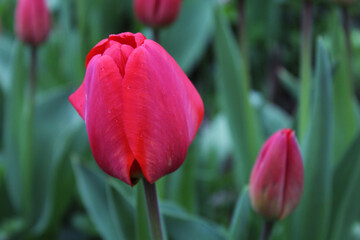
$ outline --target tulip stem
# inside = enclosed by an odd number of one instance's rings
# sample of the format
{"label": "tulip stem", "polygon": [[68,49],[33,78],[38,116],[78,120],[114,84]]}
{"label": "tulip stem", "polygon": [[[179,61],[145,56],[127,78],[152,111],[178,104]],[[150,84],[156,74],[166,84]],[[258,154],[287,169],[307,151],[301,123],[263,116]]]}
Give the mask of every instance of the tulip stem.
{"label": "tulip stem", "polygon": [[148,218],[152,234],[153,240],[163,240],[163,237],[161,225],[160,214],[158,204],[156,188],[155,183],[151,184],[144,178],[143,177],[143,182],[146,200],[148,213]]}
{"label": "tulip stem", "polygon": [[22,162],[23,190],[23,204],[25,215],[28,217],[27,220],[30,221],[31,214],[32,198],[32,168],[33,164],[32,161],[33,137],[35,102],[35,96],[37,73],[37,50],[36,46],[31,46],[30,51],[30,67],[28,87],[26,96],[26,100],[24,104],[24,108],[23,117],[24,123],[22,133],[23,131],[23,136],[21,142],[21,146],[20,158]]}
{"label": "tulip stem", "polygon": [[36,86],[37,72],[37,48],[36,46],[32,46],[31,49],[31,63],[30,74],[30,81],[29,85],[30,89],[30,95],[33,99],[34,98]]}
{"label": "tulip stem", "polygon": [[153,40],[158,43],[160,44],[160,41],[159,43],[160,39],[159,32],[159,28],[153,28]]}
{"label": "tulip stem", "polygon": [[273,221],[265,221],[263,225],[262,231],[261,233],[260,240],[270,240],[271,238],[271,234],[273,229],[274,223]]}
{"label": "tulip stem", "polygon": [[247,29],[246,20],[246,10],[245,12],[246,4],[246,0],[238,0],[237,4],[238,18],[238,38],[240,49],[240,51],[243,57],[243,66],[246,76],[248,82],[249,80],[249,75],[250,77],[249,69],[250,63],[249,65],[248,52]]}

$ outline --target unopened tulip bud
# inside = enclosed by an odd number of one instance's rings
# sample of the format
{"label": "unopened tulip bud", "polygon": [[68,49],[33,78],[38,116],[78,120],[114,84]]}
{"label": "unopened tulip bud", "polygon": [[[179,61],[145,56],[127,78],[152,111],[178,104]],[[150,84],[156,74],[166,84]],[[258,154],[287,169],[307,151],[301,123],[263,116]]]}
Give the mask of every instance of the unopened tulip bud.
{"label": "unopened tulip bud", "polygon": [[24,42],[31,45],[36,46],[40,44],[45,41],[49,33],[50,29],[50,24],[51,20],[49,11],[44,0],[18,0],[15,16],[15,30],[18,37]]}
{"label": "unopened tulip bud", "polygon": [[180,11],[181,5],[182,0],[135,0],[134,5],[135,13],[138,19],[144,24],[153,27],[161,27],[169,25],[173,23],[176,19]]}
{"label": "unopened tulip bud", "polygon": [[270,221],[283,219],[295,209],[299,203],[303,192],[303,186],[304,172],[302,159],[298,144],[293,131],[290,129],[284,129],[277,132],[268,139],[262,148],[260,152],[251,174],[249,191],[252,205],[256,212],[257,212],[265,218]]}

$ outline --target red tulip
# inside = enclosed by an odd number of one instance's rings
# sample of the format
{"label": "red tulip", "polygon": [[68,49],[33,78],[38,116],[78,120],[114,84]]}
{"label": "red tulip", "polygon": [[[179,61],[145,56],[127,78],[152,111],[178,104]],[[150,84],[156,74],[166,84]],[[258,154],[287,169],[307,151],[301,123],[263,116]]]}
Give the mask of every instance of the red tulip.
{"label": "red tulip", "polygon": [[201,98],[193,85],[175,61],[160,45],[153,41],[145,38],[142,34],[123,33],[116,35],[110,35],[108,39],[101,40],[88,54],[86,60],[86,74],[83,82],[79,89],[70,96],[69,100],[85,122],[92,152],[97,163],[106,173],[123,181],[132,186],[143,176],[151,183],[163,176],[174,171],[181,166],[186,156],[188,147],[192,141],[203,118],[204,110]]}
{"label": "red tulip", "polygon": [[18,37],[24,42],[34,46],[38,45],[46,40],[50,30],[50,24],[51,20],[49,11],[44,0],[19,0],[17,4],[15,16],[15,30]]}
{"label": "red tulip", "polygon": [[293,131],[290,129],[284,129],[277,132],[268,139],[261,150],[251,174],[249,191],[253,208],[260,214],[269,220],[279,220],[284,218],[294,210],[300,201],[302,195],[303,189],[304,172],[302,159],[298,144]]}
{"label": "red tulip", "polygon": [[177,17],[181,7],[182,0],[135,0],[134,3],[135,14],[140,21],[146,25],[154,27],[160,27],[164,26],[169,25],[175,21]]}

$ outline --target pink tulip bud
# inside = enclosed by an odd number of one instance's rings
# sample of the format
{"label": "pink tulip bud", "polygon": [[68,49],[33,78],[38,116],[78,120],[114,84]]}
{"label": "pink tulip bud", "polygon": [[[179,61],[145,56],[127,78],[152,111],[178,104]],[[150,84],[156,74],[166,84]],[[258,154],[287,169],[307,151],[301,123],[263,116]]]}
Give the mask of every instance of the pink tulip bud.
{"label": "pink tulip bud", "polygon": [[50,29],[50,24],[51,20],[49,11],[44,0],[19,0],[17,4],[15,16],[15,30],[18,37],[24,42],[34,46],[38,45],[45,41],[49,33]]}
{"label": "pink tulip bud", "polygon": [[302,195],[303,189],[304,172],[302,159],[298,144],[294,132],[290,129],[284,129],[277,132],[268,139],[262,148],[252,171],[249,188],[252,205],[256,212],[269,220],[279,220],[284,218],[292,212],[296,208],[300,201]]}
{"label": "pink tulip bud", "polygon": [[134,5],[135,13],[137,17],[143,24],[154,27],[161,27],[169,25],[175,21],[177,17],[181,7],[182,0],[135,0]]}

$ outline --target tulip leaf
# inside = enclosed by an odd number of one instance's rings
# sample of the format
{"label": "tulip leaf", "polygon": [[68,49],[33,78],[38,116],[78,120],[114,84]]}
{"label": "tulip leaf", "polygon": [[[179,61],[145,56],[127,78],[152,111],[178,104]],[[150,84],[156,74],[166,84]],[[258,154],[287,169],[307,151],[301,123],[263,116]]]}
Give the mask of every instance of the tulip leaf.
{"label": "tulip leaf", "polygon": [[333,130],[332,80],[331,69],[328,52],[325,47],[322,39],[319,39],[317,45],[317,52],[314,97],[311,105],[313,106],[307,134],[304,140],[303,150],[304,166],[305,170],[304,191],[300,204],[296,212],[293,235],[291,239],[300,240],[314,239],[321,240],[325,240],[329,229],[331,204],[332,166]]}
{"label": "tulip leaf", "polygon": [[225,230],[214,224],[207,222],[202,219],[196,217],[187,213],[176,205],[169,203],[161,203],[161,210],[165,220],[166,228],[170,237],[174,240],[193,239],[219,240],[226,239],[226,235]]}
{"label": "tulip leaf", "polygon": [[250,100],[252,105],[256,110],[258,120],[259,119],[264,119],[261,121],[262,129],[264,129],[266,136],[270,136],[277,131],[283,128],[288,128],[292,127],[292,117],[279,107],[272,103],[265,100],[260,93],[253,91],[251,94]]}
{"label": "tulip leaf", "polygon": [[[6,190],[5,182],[4,181],[5,173],[3,163],[3,157],[1,153],[0,155],[0,197],[1,195],[0,202],[0,223],[2,222],[11,216],[13,209],[10,207],[11,205],[8,194]],[[0,228],[1,226],[3,224],[0,224]],[[1,236],[0,238],[1,240]]]}
{"label": "tulip leaf", "polygon": [[294,99],[298,99],[299,97],[299,86],[298,79],[290,73],[287,69],[283,68],[280,68],[278,72],[278,76],[282,84],[288,91],[292,96]]}
{"label": "tulip leaf", "polygon": [[196,156],[195,151],[197,144],[197,137],[189,148],[188,155],[183,164],[177,171],[163,178],[164,182],[167,191],[167,198],[172,200],[180,205],[190,213],[196,212],[195,186],[194,184],[196,176],[196,168],[197,160]]}
{"label": "tulip leaf", "polygon": [[163,30],[162,31],[160,37],[160,43],[174,58],[185,72],[190,72],[200,58],[206,50],[209,41],[212,36],[214,28],[214,22],[212,14],[216,1],[212,0],[199,0],[195,1],[191,0],[185,0],[183,3],[180,14],[176,22],[171,26]]}
{"label": "tulip leaf", "polygon": [[[203,126],[202,130],[199,134],[198,156],[200,164],[210,170],[211,168],[212,175],[216,175],[218,170],[221,166],[221,162],[225,161],[225,160],[233,150],[230,130],[228,122],[227,117],[224,113],[220,112],[214,117],[210,123]],[[205,174],[198,174],[198,175],[202,176]]]}
{"label": "tulip leaf", "polygon": [[80,152],[84,146],[77,144],[83,142],[87,143],[87,136],[85,132],[83,121],[75,112],[68,101],[69,91],[59,90],[43,93],[40,97],[36,107],[35,128],[35,142],[34,147],[35,151],[34,164],[34,190],[35,203],[33,207],[37,216],[34,217],[37,221],[34,231],[36,234],[40,234],[52,227],[56,227],[64,213],[74,193],[74,181],[70,161],[68,160],[71,150],[75,149]]}
{"label": "tulip leaf", "polygon": [[[134,222],[135,224],[134,215],[134,206],[133,201],[131,202],[126,198],[124,194],[119,194],[119,189],[122,186],[119,186],[116,188],[110,185],[106,189],[108,201],[110,216],[114,224],[119,227],[115,230],[118,231],[118,235],[123,237],[120,239],[134,239],[135,235],[134,229],[135,229]],[[121,183],[116,179],[119,184],[126,185]],[[125,187],[130,188],[129,185]]]}
{"label": "tulip leaf", "polygon": [[333,212],[331,219],[332,219],[331,233],[328,238],[334,240],[343,239],[349,239],[350,228],[357,218],[360,211],[359,198],[360,200],[360,192],[358,189],[358,184],[360,181],[360,135],[359,133],[343,157],[334,173],[333,190],[333,202],[332,206]]}
{"label": "tulip leaf", "polygon": [[256,119],[254,110],[250,104],[249,97],[249,89],[248,82],[244,70],[242,57],[233,35],[230,30],[230,26],[225,17],[220,7],[216,14],[215,50],[217,62],[217,75],[216,82],[218,89],[220,98],[222,101],[223,107],[228,117],[230,127],[232,130],[233,144],[235,151],[235,169],[236,183],[240,185],[246,184],[249,178],[252,166],[256,158],[261,142],[261,137],[258,123]]}
{"label": "tulip leaf", "polygon": [[1,35],[0,38],[0,53],[1,51],[0,58],[0,88],[1,88],[3,92],[5,92],[9,91],[10,80],[10,76],[11,68],[13,61],[9,61],[10,58],[11,60],[12,48],[12,43],[11,39],[6,37],[5,35]]}
{"label": "tulip leaf", "polygon": [[28,56],[25,52],[24,46],[17,42],[13,46],[13,50],[10,62],[10,79],[8,82],[8,91],[5,91],[5,96],[6,100],[5,105],[4,132],[4,165],[6,169],[6,173],[5,176],[7,188],[13,207],[18,211],[21,209],[22,191],[23,190],[21,186],[22,182],[21,169],[19,157],[19,145],[21,137],[20,127],[21,125],[21,115],[23,107],[24,89],[27,79],[27,73],[26,69],[28,69],[26,60]]}
{"label": "tulip leaf", "polygon": [[334,49],[335,62],[334,85],[334,93],[333,100],[334,98],[335,134],[336,137],[333,151],[335,164],[336,162],[337,164],[349,146],[359,130],[359,107],[356,101],[354,93],[352,70],[351,69],[351,58],[347,52],[345,38],[345,34],[338,15],[337,13],[332,22],[331,28],[333,29]]}
{"label": "tulip leaf", "polygon": [[[126,239],[132,239],[122,236],[123,232],[119,231],[120,226],[116,225],[120,221],[114,221],[114,212],[118,212],[118,209],[113,209],[114,205],[112,201],[114,201],[113,195],[106,189],[109,187],[107,183],[106,178],[103,173],[82,165],[78,162],[78,159],[73,159],[73,166],[77,182],[78,189],[79,193],[87,211],[91,218],[95,226],[103,238],[107,240]],[[108,200],[109,195],[112,199]],[[129,206],[123,205],[125,207]]]}
{"label": "tulip leaf", "polygon": [[242,192],[237,201],[234,212],[233,213],[229,230],[229,240],[244,239],[248,239],[247,235],[249,220],[251,209],[248,187],[245,187]]}

